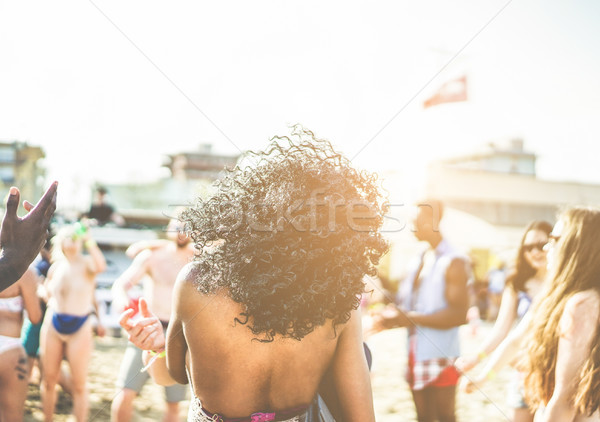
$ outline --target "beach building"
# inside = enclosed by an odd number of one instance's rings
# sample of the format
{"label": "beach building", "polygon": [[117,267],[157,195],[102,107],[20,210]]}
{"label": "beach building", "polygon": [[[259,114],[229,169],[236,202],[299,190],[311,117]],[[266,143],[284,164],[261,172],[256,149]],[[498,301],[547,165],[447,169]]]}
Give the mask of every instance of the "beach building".
{"label": "beach building", "polygon": [[488,222],[505,235],[508,246],[518,243],[524,227],[533,219],[542,219],[553,222],[559,210],[567,206],[580,205],[600,205],[600,185],[566,181],[551,181],[538,178],[536,174],[536,154],[526,151],[522,140],[516,138],[503,145],[489,144],[482,150],[469,155],[431,163],[428,171],[426,195],[441,199],[450,208],[456,209]]}
{"label": "beach building", "polygon": [[128,225],[151,227],[155,228],[164,225],[176,207],[190,204],[199,196],[205,195],[214,181],[218,179],[225,168],[234,168],[240,155],[224,155],[213,152],[212,145],[204,143],[196,150],[184,151],[166,156],[163,166],[169,170],[168,176],[153,182],[141,184],[115,184],[105,185],[109,193],[110,201],[127,221]]}
{"label": "beach building", "polygon": [[29,145],[25,142],[15,140],[13,141],[0,141],[0,187],[3,198],[11,186],[18,186],[20,190],[22,198],[32,200],[40,197],[44,191],[44,182],[45,170],[40,162],[46,156],[41,147]]}
{"label": "beach building", "polygon": [[[231,156],[214,154],[210,145],[202,144],[198,150],[182,152],[168,156],[164,165],[170,172],[169,176],[159,180],[143,184],[117,184],[103,185],[108,191],[108,201],[126,221],[126,227],[119,227],[108,225],[93,228],[92,233],[102,250],[107,261],[107,270],[97,276],[96,296],[104,324],[112,330],[114,335],[119,335],[118,312],[112,308],[112,295],[110,289],[115,279],[121,275],[131,264],[131,258],[125,255],[126,248],[136,241],[164,238],[166,234],[164,230],[170,218],[175,215],[177,207],[191,204],[197,196],[206,194],[215,180],[219,178],[224,168],[233,168],[237,162],[238,156]],[[141,286],[137,286],[129,293],[134,298],[142,294]]]}
{"label": "beach building", "polygon": [[[498,257],[508,262],[513,259],[525,225],[534,220],[545,220],[553,223],[559,211],[567,206],[580,205],[600,205],[600,185],[566,181],[551,181],[538,178],[536,172],[536,154],[525,149],[523,139],[514,139],[500,144],[491,143],[471,154],[432,163],[429,167],[426,188],[426,196],[441,199],[449,209],[456,210],[469,216],[461,226],[453,229],[454,235],[459,241],[471,239],[474,235],[480,238],[477,244],[462,244],[469,249],[477,264],[476,271],[481,278]],[[480,231],[476,229],[478,219],[492,226],[487,231]]]}
{"label": "beach building", "polygon": [[[433,162],[428,167],[423,191],[417,195],[421,198],[436,198],[442,200],[446,207],[445,216],[440,229],[451,242],[471,255],[476,264],[475,273],[479,279],[500,260],[511,262],[513,258],[525,227],[531,220],[542,219],[553,223],[559,211],[567,206],[582,205],[598,206],[600,202],[600,185],[569,181],[557,181],[540,179],[536,174],[537,153],[526,150],[523,139],[513,139],[502,142],[486,144],[471,153]],[[407,263],[405,256],[417,246],[408,229],[395,233],[391,233],[390,237],[394,245],[390,259],[390,272],[392,278],[400,277],[404,274]],[[405,216],[397,219],[402,221],[406,228],[410,228],[410,217],[406,211]]]}

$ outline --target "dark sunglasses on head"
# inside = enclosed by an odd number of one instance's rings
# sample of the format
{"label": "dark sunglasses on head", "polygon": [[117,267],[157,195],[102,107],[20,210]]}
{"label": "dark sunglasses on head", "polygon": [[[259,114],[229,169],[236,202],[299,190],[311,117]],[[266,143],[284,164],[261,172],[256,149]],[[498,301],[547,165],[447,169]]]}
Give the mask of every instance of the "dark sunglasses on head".
{"label": "dark sunglasses on head", "polygon": [[543,251],[543,249],[547,242],[536,242],[538,243],[527,244],[523,245],[523,250],[527,252],[530,252],[536,249],[540,251]]}

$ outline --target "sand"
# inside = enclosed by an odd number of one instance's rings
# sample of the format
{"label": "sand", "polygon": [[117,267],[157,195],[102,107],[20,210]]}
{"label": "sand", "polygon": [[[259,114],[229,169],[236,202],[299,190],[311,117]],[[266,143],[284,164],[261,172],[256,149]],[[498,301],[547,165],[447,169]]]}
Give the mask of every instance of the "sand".
{"label": "sand", "polygon": [[[381,422],[416,421],[416,414],[410,391],[404,377],[407,359],[406,346],[406,331],[402,329],[395,329],[380,333],[369,338],[368,343],[373,351],[372,383],[376,421]],[[506,396],[507,386],[513,375],[513,368],[506,368],[498,373],[496,379],[487,383],[482,390],[469,394],[459,392],[457,396],[457,420],[463,422],[503,422],[510,421],[510,412],[506,404]],[[465,326],[461,327],[461,348],[463,353],[471,351],[476,352],[476,345],[485,339],[491,328],[491,324],[483,323],[475,336],[471,334],[469,327]],[[474,375],[478,373],[478,366],[469,374]]]}
{"label": "sand", "polygon": [[[380,422],[416,421],[414,408],[410,392],[404,378],[406,360],[405,329],[394,329],[369,337],[368,343],[373,352],[372,380],[376,418]],[[124,338],[105,337],[95,339],[95,350],[91,362],[88,386],[90,395],[90,421],[110,421],[110,404],[117,391],[115,383],[121,359],[127,342]],[[460,422],[506,422],[510,414],[506,405],[506,385],[511,376],[511,368],[499,372],[496,379],[486,385],[482,392],[476,392],[470,395],[459,393],[457,399],[457,415]],[[140,396],[135,401],[135,412],[134,421],[161,421],[164,403],[164,389],[150,381],[145,386]],[[30,385],[26,406],[25,421],[43,421],[38,385]],[[491,324],[483,324],[474,337],[467,326],[461,327],[461,344],[464,351],[474,350],[475,345],[482,340],[491,328]],[[72,405],[71,399],[67,394],[60,392],[55,414],[55,422],[74,420],[69,415]],[[181,402],[181,420],[184,421],[189,402]]]}

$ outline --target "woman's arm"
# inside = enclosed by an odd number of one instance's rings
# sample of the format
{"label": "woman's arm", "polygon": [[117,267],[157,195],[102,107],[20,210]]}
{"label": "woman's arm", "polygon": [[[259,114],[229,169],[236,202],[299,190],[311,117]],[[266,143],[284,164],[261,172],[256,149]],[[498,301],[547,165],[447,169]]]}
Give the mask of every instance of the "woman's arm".
{"label": "woman's arm", "polygon": [[47,273],[46,277],[38,288],[38,295],[45,303],[49,302],[51,296],[50,287],[49,287],[55,271],[56,264],[52,264],[49,269]]}
{"label": "woman's arm", "polygon": [[479,388],[488,380],[494,378],[497,372],[514,359],[517,354],[522,350],[523,342],[527,331],[532,320],[532,313],[528,312],[523,318],[518,325],[502,342],[495,350],[479,375],[475,378],[467,378],[467,381],[463,383],[462,389],[468,393],[470,393]]}
{"label": "woman's arm", "polygon": [[99,337],[104,337],[106,333],[106,330],[102,323],[100,316],[100,310],[98,301],[95,295],[94,294],[93,301],[94,313],[95,313],[97,325],[96,323],[96,332]]}
{"label": "woman's arm", "polygon": [[364,422],[375,421],[370,377],[363,347],[360,309],[352,312],[350,319],[340,334],[332,365],[333,377],[344,416],[343,420],[349,422],[357,421]]}
{"label": "woman's arm", "polygon": [[541,422],[560,421],[572,421],[577,414],[576,410],[573,406],[571,401],[580,381],[579,372],[581,367],[590,354],[591,345],[597,329],[600,310],[600,299],[597,293],[590,291],[584,291],[576,294],[568,300],[559,324],[560,335],[559,340],[555,373],[555,387],[551,398],[542,414]]}
{"label": "woman's arm", "polygon": [[104,256],[102,252],[95,241],[90,237],[88,231],[88,236],[85,241],[84,244],[91,258],[91,263],[89,267],[90,272],[96,274],[104,272],[106,269],[106,261]]}
{"label": "woman's arm", "polygon": [[151,250],[160,248],[171,243],[171,241],[164,239],[155,239],[153,240],[144,240],[136,242],[130,245],[127,249],[125,253],[128,257],[132,259],[136,257],[139,253],[146,249],[150,249]]}
{"label": "woman's arm", "polygon": [[188,380],[185,363],[185,359],[188,348],[183,330],[185,322],[190,316],[197,313],[197,304],[194,299],[200,295],[193,286],[194,277],[190,274],[195,265],[192,263],[183,268],[178,275],[173,290],[171,314],[170,320],[167,332],[167,341],[166,345],[167,355],[167,366],[170,376],[180,384],[187,384]]}
{"label": "woman's arm", "polygon": [[518,298],[512,287],[507,286],[503,292],[499,313],[490,335],[480,347],[478,352],[471,356],[459,358],[456,363],[457,368],[463,372],[467,372],[475,366],[488,355],[492,353],[501,343],[507,336],[511,327],[515,320],[517,310]]}
{"label": "woman's arm", "polygon": [[42,316],[42,311],[40,305],[40,301],[37,292],[39,281],[36,271],[29,267],[18,282],[26,311],[29,319],[34,324],[40,323]]}

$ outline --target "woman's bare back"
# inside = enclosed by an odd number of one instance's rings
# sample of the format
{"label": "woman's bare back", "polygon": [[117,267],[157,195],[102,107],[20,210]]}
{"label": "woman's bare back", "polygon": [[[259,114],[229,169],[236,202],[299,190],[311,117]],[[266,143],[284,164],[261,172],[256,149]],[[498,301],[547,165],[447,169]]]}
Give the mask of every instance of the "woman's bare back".
{"label": "woman's bare back", "polygon": [[[184,332],[189,351],[187,357],[194,392],[201,400],[205,408],[212,412],[226,414],[233,412],[239,416],[248,415],[257,409],[278,411],[309,404],[314,397],[321,379],[333,357],[337,342],[331,323],[320,327],[300,341],[277,337],[271,342],[260,342],[245,325],[235,322],[235,318],[240,318],[241,306],[224,295],[202,296],[197,292],[198,305],[196,314],[182,316],[182,321],[190,321],[184,325]],[[194,357],[190,363],[190,356]]]}

